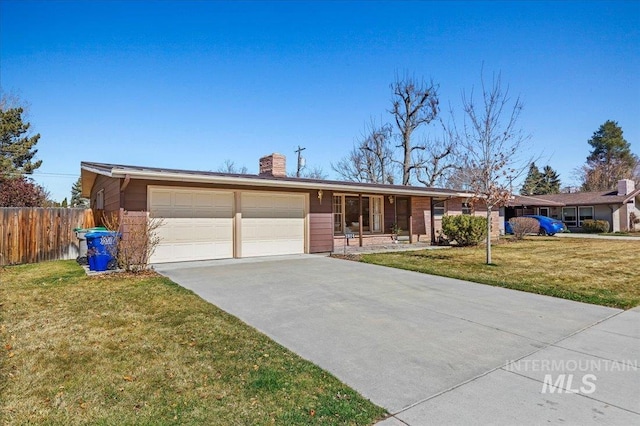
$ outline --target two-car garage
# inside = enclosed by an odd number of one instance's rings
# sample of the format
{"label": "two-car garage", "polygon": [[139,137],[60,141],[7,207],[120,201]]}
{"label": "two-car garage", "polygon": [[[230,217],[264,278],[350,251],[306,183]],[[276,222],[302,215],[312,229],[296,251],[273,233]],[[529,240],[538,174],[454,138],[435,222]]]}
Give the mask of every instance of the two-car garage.
{"label": "two-car garage", "polygon": [[151,217],[161,219],[162,223],[157,232],[161,240],[150,260],[154,263],[276,255],[304,253],[307,205],[307,196],[303,193],[292,193],[219,190],[196,188],[185,188],[148,186],[148,209]]}

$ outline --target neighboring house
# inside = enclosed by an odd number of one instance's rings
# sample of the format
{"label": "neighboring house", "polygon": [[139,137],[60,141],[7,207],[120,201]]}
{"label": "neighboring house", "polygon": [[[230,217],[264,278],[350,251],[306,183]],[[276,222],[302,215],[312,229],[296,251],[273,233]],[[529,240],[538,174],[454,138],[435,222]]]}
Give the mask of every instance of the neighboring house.
{"label": "neighboring house", "polygon": [[[85,162],[81,163],[83,197],[88,197],[98,219],[104,212],[147,211],[150,217],[164,219],[159,234],[162,239],[151,261],[161,262],[339,251],[345,244],[365,246],[391,242],[394,223],[400,228],[404,239],[414,242],[433,242],[443,214],[472,213],[467,204],[472,193],[444,189],[309,179],[286,177],[285,156],[273,154],[260,159],[260,175],[234,174],[130,166]],[[493,219],[497,236],[499,221],[497,211]],[[487,212],[476,211],[479,216]]]}
{"label": "neighboring house", "polygon": [[581,230],[583,221],[588,219],[605,220],[609,222],[611,232],[617,232],[633,230],[640,227],[631,222],[632,213],[640,219],[640,188],[636,189],[633,180],[623,179],[618,182],[617,190],[610,191],[565,193],[545,195],[527,196],[515,196],[504,210],[504,220],[508,220],[512,217],[528,214],[537,214],[562,220],[571,231]]}

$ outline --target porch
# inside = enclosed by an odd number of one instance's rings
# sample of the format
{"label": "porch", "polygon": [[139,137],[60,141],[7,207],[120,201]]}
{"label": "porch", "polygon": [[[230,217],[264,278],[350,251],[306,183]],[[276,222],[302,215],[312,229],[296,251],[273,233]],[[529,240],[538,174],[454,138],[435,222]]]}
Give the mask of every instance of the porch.
{"label": "porch", "polygon": [[447,248],[444,246],[433,246],[430,241],[414,242],[410,242],[408,236],[399,236],[397,241],[394,241],[389,234],[388,239],[380,238],[386,236],[379,236],[376,241],[369,241],[366,245],[360,246],[357,238],[348,240],[343,238],[334,238],[334,249],[332,253],[338,255],[347,254],[378,253],[385,252],[406,251]]}

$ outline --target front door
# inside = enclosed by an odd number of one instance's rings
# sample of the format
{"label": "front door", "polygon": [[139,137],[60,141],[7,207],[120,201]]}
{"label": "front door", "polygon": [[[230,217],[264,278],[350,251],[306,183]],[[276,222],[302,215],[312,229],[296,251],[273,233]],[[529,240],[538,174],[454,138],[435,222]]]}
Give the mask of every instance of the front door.
{"label": "front door", "polygon": [[401,231],[400,234],[403,235],[408,235],[409,227],[409,198],[396,198],[396,222]]}

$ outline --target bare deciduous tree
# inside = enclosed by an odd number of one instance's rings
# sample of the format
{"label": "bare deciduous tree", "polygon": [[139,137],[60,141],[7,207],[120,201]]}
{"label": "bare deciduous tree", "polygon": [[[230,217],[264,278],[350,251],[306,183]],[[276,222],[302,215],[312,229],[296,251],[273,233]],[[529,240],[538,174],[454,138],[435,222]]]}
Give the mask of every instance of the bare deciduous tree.
{"label": "bare deciduous tree", "polygon": [[593,165],[583,165],[575,170],[575,174],[577,179],[582,182],[582,191],[602,191],[611,189],[616,187],[618,180],[625,178],[629,178],[635,181],[637,185],[640,181],[640,159],[631,170],[629,165],[620,161],[614,159],[607,163]]}
{"label": "bare deciduous tree", "polygon": [[402,185],[410,185],[412,170],[421,166],[413,161],[417,158],[413,151],[425,150],[425,145],[413,144],[412,137],[413,132],[421,125],[428,124],[436,118],[439,112],[439,101],[437,91],[437,87],[432,81],[428,84],[423,81],[419,81],[412,77],[407,76],[397,79],[391,86],[393,92],[392,107],[390,111],[394,118],[399,134],[399,143],[397,147],[402,150],[402,160],[398,162],[402,168]]}
{"label": "bare deciduous tree", "polygon": [[216,171],[223,173],[236,174],[247,174],[248,170],[246,166],[236,166],[235,162],[231,160],[227,159]]}
{"label": "bare deciduous tree", "polygon": [[508,88],[503,88],[500,75],[493,77],[490,88],[486,84],[481,72],[481,93],[479,101],[475,98],[473,88],[469,95],[463,94],[462,99],[464,118],[463,127],[455,130],[461,146],[465,151],[465,162],[470,168],[470,188],[475,194],[474,201],[485,203],[487,210],[486,264],[491,264],[491,214],[494,208],[504,205],[512,195],[512,181],[521,175],[531,161],[518,163],[517,155],[522,145],[528,138],[518,126],[518,121],[523,105],[519,97],[512,101]]}
{"label": "bare deciduous tree", "polygon": [[332,164],[332,169],[338,173],[343,179],[351,181],[375,183],[393,183],[394,165],[392,161],[393,151],[391,145],[392,130],[390,125],[383,125],[379,127],[372,121],[360,140],[354,146],[348,156],[342,159],[335,165]]}
{"label": "bare deciduous tree", "polygon": [[308,168],[306,167],[303,169],[301,174],[303,178],[316,179],[323,180],[327,179],[328,176],[324,171],[322,167],[315,166],[317,167]]}
{"label": "bare deciduous tree", "polygon": [[422,146],[425,148],[416,151],[414,162],[415,168],[416,180],[428,187],[441,186],[445,185],[448,179],[456,170],[459,166],[457,159],[458,154],[456,138],[451,129],[443,125],[443,131],[440,139],[427,140]]}

